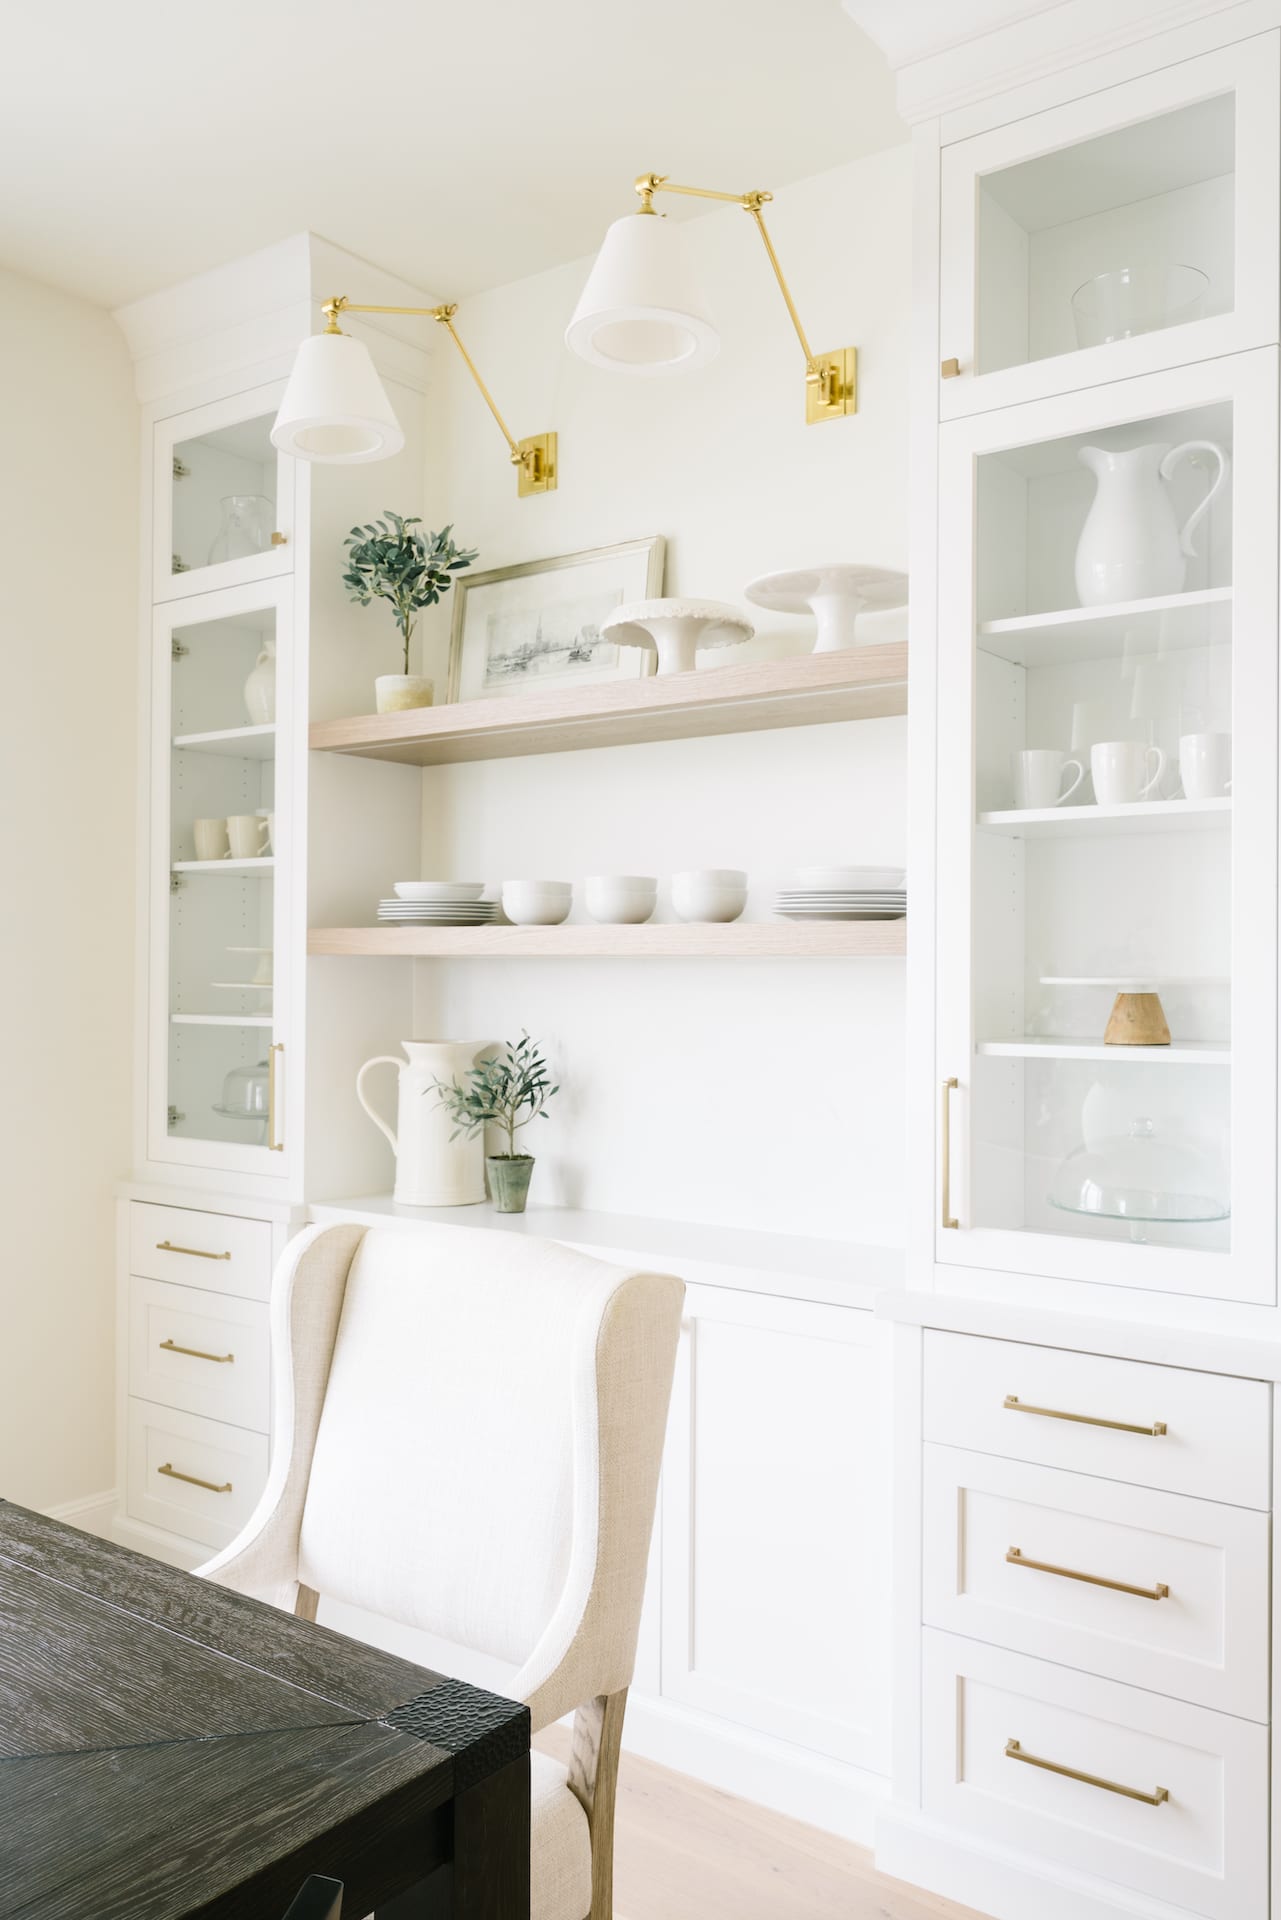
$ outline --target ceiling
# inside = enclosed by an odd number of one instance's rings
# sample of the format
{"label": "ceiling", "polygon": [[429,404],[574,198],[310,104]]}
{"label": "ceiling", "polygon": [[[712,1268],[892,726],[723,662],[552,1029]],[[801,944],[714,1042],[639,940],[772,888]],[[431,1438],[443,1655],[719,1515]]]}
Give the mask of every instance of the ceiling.
{"label": "ceiling", "polygon": [[631,180],[644,169],[732,191],[779,186],[904,139],[884,58],[832,0],[522,0],[216,0],[200,9],[183,0],[66,0],[11,12],[0,78],[0,264],[113,307],[307,228],[444,298],[464,296],[592,251],[606,222],[632,205]]}

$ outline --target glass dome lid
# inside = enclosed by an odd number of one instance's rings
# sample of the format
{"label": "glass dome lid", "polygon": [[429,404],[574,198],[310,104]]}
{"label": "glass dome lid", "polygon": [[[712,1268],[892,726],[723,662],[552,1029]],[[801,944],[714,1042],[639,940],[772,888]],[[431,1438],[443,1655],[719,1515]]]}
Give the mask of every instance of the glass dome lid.
{"label": "glass dome lid", "polygon": [[1227,1219],[1231,1210],[1223,1191],[1226,1179],[1218,1159],[1190,1141],[1162,1137],[1151,1118],[1139,1116],[1133,1119],[1128,1135],[1105,1138],[1076,1150],[1061,1163],[1054,1176],[1050,1203],[1064,1212],[1135,1222],[1189,1224]]}

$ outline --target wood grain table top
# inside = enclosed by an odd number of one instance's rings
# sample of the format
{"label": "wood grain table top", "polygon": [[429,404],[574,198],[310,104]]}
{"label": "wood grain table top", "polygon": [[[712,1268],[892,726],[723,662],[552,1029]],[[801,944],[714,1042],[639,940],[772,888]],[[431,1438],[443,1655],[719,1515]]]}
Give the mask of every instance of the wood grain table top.
{"label": "wood grain table top", "polygon": [[527,1709],[0,1500],[0,1920],[264,1920],[283,1914],[307,1873],[331,1874],[347,1884],[346,1911],[359,1916],[390,1904],[453,1857],[456,1802],[517,1771],[527,1783],[529,1720]]}

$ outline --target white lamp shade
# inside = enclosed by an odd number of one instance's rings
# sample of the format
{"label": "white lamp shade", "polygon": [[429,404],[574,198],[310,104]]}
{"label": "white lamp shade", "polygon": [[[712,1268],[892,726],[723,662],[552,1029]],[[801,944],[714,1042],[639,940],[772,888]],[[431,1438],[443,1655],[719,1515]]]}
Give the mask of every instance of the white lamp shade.
{"label": "white lamp shade", "polygon": [[589,363],[612,370],[645,375],[664,374],[696,367],[716,356],[720,341],[689,263],[682,228],[659,215],[632,214],[615,221],[609,228],[565,335],[567,345]]}
{"label": "white lamp shade", "polygon": [[366,346],[343,333],[322,333],[303,340],[270,437],[273,444],[288,455],[311,462],[345,464],[373,461],[395,455],[404,446],[404,436]]}

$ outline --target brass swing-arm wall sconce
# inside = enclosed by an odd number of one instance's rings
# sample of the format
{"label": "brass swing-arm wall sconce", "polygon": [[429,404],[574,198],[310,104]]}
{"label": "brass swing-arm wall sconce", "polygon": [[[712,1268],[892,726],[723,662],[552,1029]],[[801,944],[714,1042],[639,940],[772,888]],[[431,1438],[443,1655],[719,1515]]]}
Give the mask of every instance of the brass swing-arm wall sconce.
{"label": "brass swing-arm wall sconce", "polygon": [[656,215],[653,198],[660,191],[736,205],[752,216],[805,357],[807,423],[843,417],[857,412],[857,350],[852,347],[816,354],[811,347],[762,214],[773,194],[760,190],[737,194],[674,183],[666,176],[648,172],[637,177],[634,188],[641,201],[637,216],[626,216],[610,226],[565,337],[572,349],[593,364],[639,374],[659,374],[696,366],[715,356],[720,342],[685,257],[685,236]]}
{"label": "brass swing-arm wall sconce", "polygon": [[404,445],[404,437],[367,349],[337,325],[341,313],[382,314],[430,318],[448,331],[506,442],[517,473],[519,498],[554,491],[557,485],[557,434],[551,431],[516,441],[454,325],[455,303],[426,307],[356,303],[344,296],[332,296],[323,306],[327,328],[303,342],[271,436],[274,444],[298,458],[329,463],[355,463],[390,457]]}

